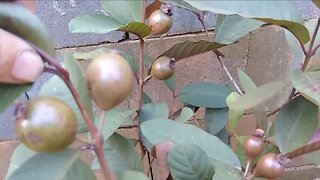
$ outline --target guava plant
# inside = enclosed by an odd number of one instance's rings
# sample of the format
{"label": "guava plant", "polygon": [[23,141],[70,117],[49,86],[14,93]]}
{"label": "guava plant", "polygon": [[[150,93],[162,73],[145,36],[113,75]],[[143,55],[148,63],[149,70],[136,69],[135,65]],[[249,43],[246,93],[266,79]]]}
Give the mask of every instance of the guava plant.
{"label": "guava plant", "polygon": [[[282,176],[287,163],[296,156],[303,156],[316,164],[320,164],[318,120],[320,64],[315,57],[319,54],[320,41],[317,35],[320,24],[320,19],[303,20],[300,13],[292,1],[232,1],[156,0],[148,4],[146,0],[126,0],[108,1],[101,1],[101,5],[107,14],[89,14],[76,16],[69,22],[69,30],[73,33],[89,33],[104,34],[114,31],[121,31],[135,35],[139,41],[139,60],[135,60],[129,53],[113,49],[101,48],[88,52],[65,52],[61,65],[55,58],[52,40],[46,29],[36,16],[21,7],[11,3],[0,2],[0,27],[5,30],[22,38],[29,43],[42,58],[44,65],[43,73],[50,73],[54,75],[42,88],[39,95],[24,104],[16,103],[16,110],[13,118],[21,143],[13,153],[6,179],[10,180],[25,179],[96,179],[92,171],[100,171],[105,179],[202,179],[237,179],[278,178]],[[289,78],[271,82],[258,87],[244,71],[239,69],[238,73],[241,86],[237,84],[224,63],[224,54],[218,50],[231,44],[237,46],[236,41],[250,32],[264,26],[272,26],[283,27],[289,43],[302,65],[293,71]],[[145,52],[145,43],[151,37],[157,35],[165,36],[175,22],[171,19],[175,12],[172,7],[188,9],[197,16],[207,36],[207,40],[189,41],[175,44],[156,57],[152,57]],[[174,73],[179,67],[179,61],[205,52],[214,53],[233,86],[211,82],[196,82],[185,85],[179,92],[176,88]],[[173,102],[153,101],[143,89],[151,78],[164,82],[172,93]],[[12,104],[19,95],[29,88],[32,84],[9,84],[1,83],[0,88],[1,99],[0,108],[1,112]],[[235,130],[241,117],[252,112],[258,124],[251,136],[239,136]],[[292,89],[287,101],[271,111],[267,111],[267,101],[282,93],[287,87]],[[209,34],[204,22],[207,12],[217,13],[214,35]],[[204,123],[206,128],[200,129],[194,117],[199,108],[205,109]],[[125,108],[120,108],[120,104],[126,100],[130,101],[133,89],[137,89],[138,102]],[[121,135],[117,129],[131,129],[140,135],[137,140]],[[80,154],[94,152],[93,164],[87,164],[80,158]],[[177,110],[173,109],[175,101],[183,102],[184,106]],[[85,61],[89,62],[87,69],[82,71],[79,64]],[[77,148],[69,145],[76,140],[82,145]],[[87,139],[78,134],[86,132],[90,135]],[[318,8],[320,2],[314,1]],[[276,117],[273,122],[270,116]]]}

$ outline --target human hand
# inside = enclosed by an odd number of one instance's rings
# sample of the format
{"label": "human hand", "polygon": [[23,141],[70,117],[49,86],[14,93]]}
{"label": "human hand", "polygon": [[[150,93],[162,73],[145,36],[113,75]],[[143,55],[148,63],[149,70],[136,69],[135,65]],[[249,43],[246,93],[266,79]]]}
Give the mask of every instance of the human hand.
{"label": "human hand", "polygon": [[[17,84],[33,83],[41,74],[43,70],[44,66],[41,58],[32,48],[29,44],[22,39],[0,28],[0,83]],[[31,0],[25,1],[27,0],[20,0],[16,1],[11,1],[21,5],[25,7],[35,13],[35,1]]]}

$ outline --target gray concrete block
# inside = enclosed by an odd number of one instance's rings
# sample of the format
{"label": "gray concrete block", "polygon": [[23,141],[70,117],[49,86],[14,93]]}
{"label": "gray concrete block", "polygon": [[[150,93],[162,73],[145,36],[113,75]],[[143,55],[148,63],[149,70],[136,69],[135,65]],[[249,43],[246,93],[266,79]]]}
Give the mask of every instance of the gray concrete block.
{"label": "gray concrete block", "polygon": [[97,44],[105,42],[115,42],[121,39],[124,33],[117,31],[111,32],[107,34],[97,35],[99,34],[88,34],[90,33],[82,34],[74,34],[69,32],[68,24],[72,18],[78,15],[87,14],[87,13],[100,14],[102,13],[102,9],[99,0],[84,1],[80,0],[66,0],[62,1],[54,0],[47,0],[43,1],[39,0],[37,2],[38,17],[39,16],[48,28],[55,42],[57,48],[69,47],[85,45],[92,44]]}

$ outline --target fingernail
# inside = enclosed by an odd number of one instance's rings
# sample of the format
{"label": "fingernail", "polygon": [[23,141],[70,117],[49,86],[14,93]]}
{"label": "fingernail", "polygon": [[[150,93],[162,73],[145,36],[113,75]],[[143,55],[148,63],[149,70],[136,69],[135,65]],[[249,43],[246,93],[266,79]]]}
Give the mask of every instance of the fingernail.
{"label": "fingernail", "polygon": [[13,68],[11,72],[12,76],[18,80],[22,82],[29,83],[33,82],[42,74],[44,67],[41,57],[37,54],[29,50],[26,51],[18,52],[16,58]]}

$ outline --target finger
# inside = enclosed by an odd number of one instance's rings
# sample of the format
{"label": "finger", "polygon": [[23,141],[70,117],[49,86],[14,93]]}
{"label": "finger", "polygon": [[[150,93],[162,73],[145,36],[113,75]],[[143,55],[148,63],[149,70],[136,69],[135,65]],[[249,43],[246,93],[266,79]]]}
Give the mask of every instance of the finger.
{"label": "finger", "polygon": [[34,82],[41,74],[43,71],[44,65],[40,56],[24,41],[18,37],[4,30],[0,29],[0,83],[21,84]]}

